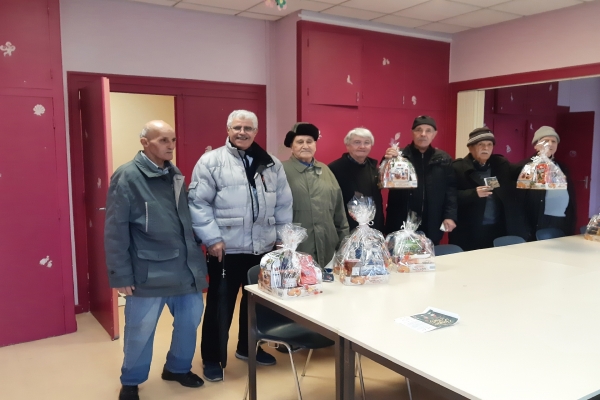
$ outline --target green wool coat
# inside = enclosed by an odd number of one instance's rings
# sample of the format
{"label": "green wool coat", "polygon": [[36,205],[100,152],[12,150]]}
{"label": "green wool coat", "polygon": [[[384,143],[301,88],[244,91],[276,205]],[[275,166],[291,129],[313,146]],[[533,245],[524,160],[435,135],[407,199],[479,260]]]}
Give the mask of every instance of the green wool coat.
{"label": "green wool coat", "polygon": [[292,155],[289,160],[282,162],[293,197],[293,222],[298,223],[307,230],[308,238],[300,244],[297,250],[310,254],[323,268],[330,261],[343,238],[348,235],[349,231],[341,189],[335,177],[329,168],[324,164],[315,160],[313,165],[308,167],[300,162]]}

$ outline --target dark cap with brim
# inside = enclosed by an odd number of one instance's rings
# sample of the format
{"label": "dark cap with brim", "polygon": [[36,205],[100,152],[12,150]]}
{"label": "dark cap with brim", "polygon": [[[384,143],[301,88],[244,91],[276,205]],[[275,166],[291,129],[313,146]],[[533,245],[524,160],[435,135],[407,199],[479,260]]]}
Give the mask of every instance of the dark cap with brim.
{"label": "dark cap with brim", "polygon": [[290,148],[296,136],[308,136],[312,137],[316,142],[319,137],[319,130],[315,125],[308,123],[303,122],[299,122],[294,125],[291,131],[287,133],[284,141],[284,145],[289,148]]}

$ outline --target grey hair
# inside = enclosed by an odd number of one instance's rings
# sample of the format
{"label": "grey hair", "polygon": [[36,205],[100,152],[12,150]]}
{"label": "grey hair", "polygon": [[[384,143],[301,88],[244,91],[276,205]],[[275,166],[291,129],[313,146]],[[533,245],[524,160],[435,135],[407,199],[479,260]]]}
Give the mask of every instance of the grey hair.
{"label": "grey hair", "polygon": [[344,139],[344,143],[345,145],[349,145],[350,143],[351,137],[355,135],[363,138],[367,138],[371,140],[371,144],[374,145],[374,137],[370,130],[369,130],[365,128],[357,127],[359,128],[355,128],[348,132]]}
{"label": "grey hair", "polygon": [[145,126],[140,133],[140,138],[144,138],[148,135],[147,134],[150,130],[150,128],[146,126]]}
{"label": "grey hair", "polygon": [[258,120],[256,115],[252,112],[245,110],[234,110],[229,116],[227,120],[227,127],[230,128],[232,123],[234,119],[241,119],[243,120],[248,119],[252,121],[253,125],[253,126],[256,130],[258,127]]}

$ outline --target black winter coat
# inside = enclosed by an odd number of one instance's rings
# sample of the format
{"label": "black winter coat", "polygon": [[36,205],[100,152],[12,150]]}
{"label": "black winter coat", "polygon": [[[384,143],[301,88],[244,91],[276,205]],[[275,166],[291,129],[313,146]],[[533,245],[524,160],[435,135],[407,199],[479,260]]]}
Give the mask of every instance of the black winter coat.
{"label": "black winter coat", "polygon": [[[420,216],[421,210],[410,210],[410,205],[414,196],[422,191],[418,190],[424,185],[424,192],[427,209],[426,226],[422,225],[420,228],[434,244],[438,244],[444,234],[439,228],[445,219],[457,220],[457,199],[455,174],[451,164],[452,158],[444,151],[430,147],[433,153],[429,162],[424,171],[417,171],[417,175],[423,175],[426,179],[418,179],[418,189],[389,189],[385,230],[386,234],[399,230],[406,219],[410,211],[416,211]],[[402,151],[402,155],[415,165],[415,148],[413,142]]]}
{"label": "black winter coat", "polygon": [[384,222],[383,203],[381,193],[378,184],[378,175],[377,160],[371,158],[367,158],[366,162],[362,165],[352,161],[348,157],[348,153],[344,153],[341,157],[328,165],[336,178],[342,191],[343,199],[350,231],[351,231],[359,225],[348,213],[347,203],[351,200],[357,190],[356,183],[356,178],[365,168],[368,169],[371,180],[371,191],[373,200],[376,206],[376,212],[372,227],[382,232],[384,228]]}
{"label": "black winter coat", "polygon": [[[449,242],[458,245],[464,249],[470,248],[471,244],[476,242],[475,238],[481,233],[487,199],[478,197],[476,189],[479,186],[485,186],[485,182],[479,175],[475,169],[472,156],[468,155],[464,158],[460,158],[454,161],[452,166],[456,174],[457,184],[458,216],[457,227],[449,235]],[[529,230],[524,218],[524,209],[516,200],[516,181],[511,180],[510,163],[504,156],[493,154],[489,159],[491,177],[497,177],[500,187],[493,190],[493,196],[497,199],[496,204],[498,208],[497,221],[502,224],[507,235],[521,236],[527,241],[529,234]]]}
{"label": "black winter coat", "polygon": [[[545,202],[546,190],[526,190],[520,189],[518,192],[518,198],[523,204],[530,232],[531,239],[535,239],[535,234],[537,230],[549,227],[542,224],[545,208]],[[567,189],[569,196],[569,202],[565,211],[565,219],[563,225],[558,227],[563,230],[567,236],[575,234],[577,217],[576,210],[576,206],[575,187],[568,170],[563,163],[553,159],[554,163],[558,165],[567,178]],[[512,178],[516,180],[523,167],[532,159],[528,158],[516,164],[511,165],[511,172]]]}

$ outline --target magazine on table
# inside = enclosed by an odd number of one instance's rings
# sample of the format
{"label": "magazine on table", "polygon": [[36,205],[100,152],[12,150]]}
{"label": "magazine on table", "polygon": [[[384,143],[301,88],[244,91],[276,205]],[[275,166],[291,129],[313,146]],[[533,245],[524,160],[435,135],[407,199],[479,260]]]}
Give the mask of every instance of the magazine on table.
{"label": "magazine on table", "polygon": [[422,333],[446,327],[455,325],[460,319],[457,314],[432,307],[428,307],[423,313],[397,318],[395,322],[409,327],[417,331]]}

